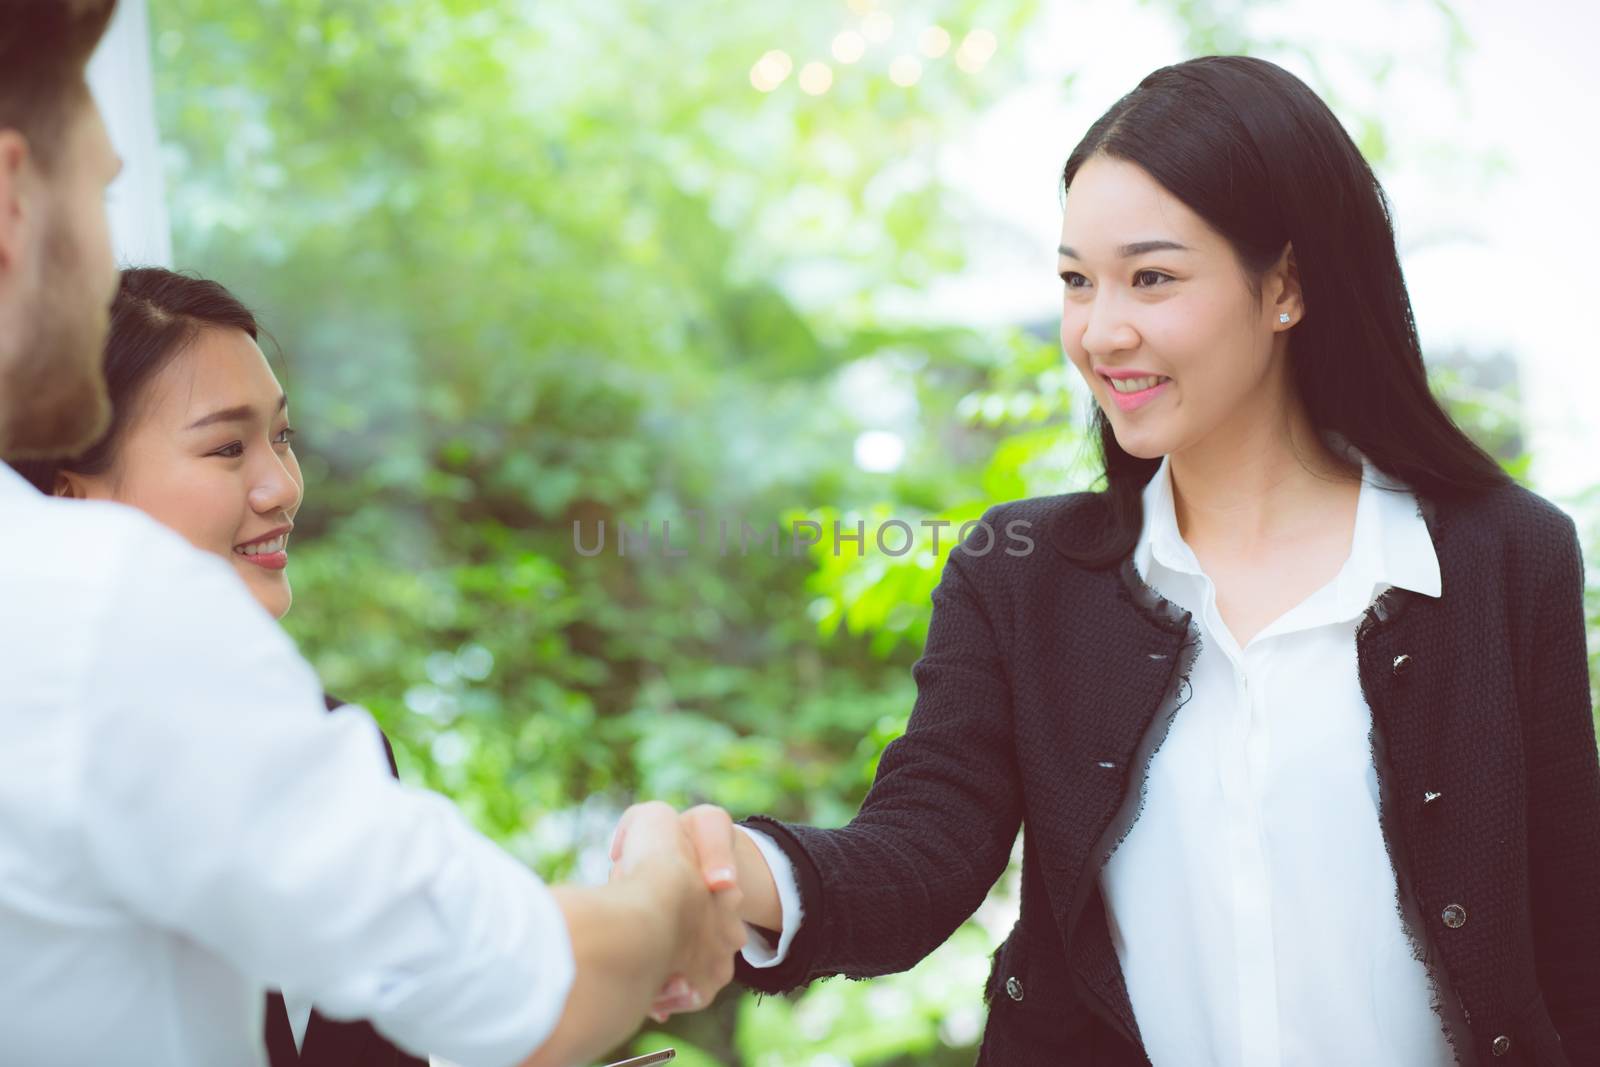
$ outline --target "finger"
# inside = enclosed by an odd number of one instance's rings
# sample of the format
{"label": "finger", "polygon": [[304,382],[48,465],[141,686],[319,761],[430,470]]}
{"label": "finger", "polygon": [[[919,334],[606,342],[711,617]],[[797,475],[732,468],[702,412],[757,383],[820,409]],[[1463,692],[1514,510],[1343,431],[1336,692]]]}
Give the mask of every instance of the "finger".
{"label": "finger", "polygon": [[630,835],[636,838],[642,833],[646,843],[666,837],[669,826],[676,829],[678,814],[672,807],[660,801],[648,801],[629,807],[624,813],[613,836],[611,858],[613,863],[620,861],[629,850],[628,841]]}
{"label": "finger", "polygon": [[[650,1006],[650,1013],[653,1020],[657,1013],[667,1016],[685,1011],[694,1011],[693,989],[687,979],[680,974],[674,974],[671,981],[661,987],[661,992],[657,993]],[[656,1019],[656,1022],[666,1022],[666,1019]]]}
{"label": "finger", "polygon": [[709,889],[715,891],[733,888],[737,883],[732,819],[724,809],[711,805],[700,805],[685,812],[681,819],[695,848],[702,873]]}
{"label": "finger", "polygon": [[652,1004],[652,1011],[658,1011],[668,1015],[679,1014],[699,1011],[709,1002],[709,998],[693,989],[679,997],[659,999]]}
{"label": "finger", "polygon": [[632,806],[624,811],[615,829],[609,849],[609,857],[614,864],[621,857],[627,832],[637,808]]}
{"label": "finger", "polygon": [[743,949],[748,941],[749,933],[745,923],[735,914],[723,927],[723,933],[724,943],[730,956],[735,955]]}
{"label": "finger", "polygon": [[675,1014],[680,1014],[696,1010],[692,1005],[688,995],[682,997],[658,999],[651,1004],[650,1013],[669,1017]]}

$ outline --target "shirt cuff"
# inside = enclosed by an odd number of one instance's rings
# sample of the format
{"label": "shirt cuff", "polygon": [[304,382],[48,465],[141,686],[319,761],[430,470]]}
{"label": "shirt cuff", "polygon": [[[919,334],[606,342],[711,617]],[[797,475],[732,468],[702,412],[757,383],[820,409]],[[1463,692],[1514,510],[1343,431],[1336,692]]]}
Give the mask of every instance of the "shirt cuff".
{"label": "shirt cuff", "polygon": [[735,823],[737,829],[745,833],[757,847],[769,868],[775,883],[780,903],[782,928],[776,948],[770,946],[756,927],[746,923],[747,941],[742,954],[748,965],[757,968],[771,968],[783,963],[803,920],[803,914],[795,869],[785,852],[768,834]]}

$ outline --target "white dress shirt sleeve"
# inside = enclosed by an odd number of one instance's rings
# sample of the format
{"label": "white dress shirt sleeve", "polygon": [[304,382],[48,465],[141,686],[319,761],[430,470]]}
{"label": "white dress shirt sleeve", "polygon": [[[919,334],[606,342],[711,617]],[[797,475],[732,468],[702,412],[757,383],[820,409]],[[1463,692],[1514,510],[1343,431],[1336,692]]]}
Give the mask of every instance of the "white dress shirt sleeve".
{"label": "white dress shirt sleeve", "polygon": [[61,637],[83,642],[85,734],[79,747],[85,857],[125,908],[149,922],[180,932],[262,983],[290,989],[333,1018],[368,1018],[394,1042],[419,1054],[436,1053],[469,1067],[518,1063],[546,1040],[561,1015],[573,978],[573,957],[563,916],[542,881],[475,831],[446,799],[391,779],[376,728],[360,708],[325,714],[318,681],[279,627],[247,594],[227,564],[152,535],[122,562],[119,587],[97,631]]}
{"label": "white dress shirt sleeve", "polygon": [[777,966],[785,960],[803,919],[803,915],[795,870],[787,855],[767,833],[736,824],[754,843],[767,863],[775,882],[780,902],[782,928],[779,941],[775,947],[768,944],[764,936],[747,923],[747,941],[742,954],[747,963],[756,968],[768,968]]}

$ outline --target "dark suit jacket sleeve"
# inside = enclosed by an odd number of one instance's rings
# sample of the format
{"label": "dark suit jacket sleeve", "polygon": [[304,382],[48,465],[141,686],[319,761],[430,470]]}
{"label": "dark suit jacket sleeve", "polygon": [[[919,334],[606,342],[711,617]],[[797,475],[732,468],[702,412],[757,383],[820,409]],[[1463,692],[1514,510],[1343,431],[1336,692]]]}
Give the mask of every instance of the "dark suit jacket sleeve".
{"label": "dark suit jacket sleeve", "polygon": [[1583,601],[1583,563],[1572,519],[1560,515],[1561,539],[1540,560],[1544,573],[1534,610],[1542,615],[1534,625],[1528,686],[1533,698],[1524,712],[1524,734],[1528,774],[1528,840],[1536,966],[1542,991],[1566,1055],[1573,1064],[1600,1064],[1600,768],[1590,694]]}
{"label": "dark suit jacket sleeve", "polygon": [[912,668],[918,694],[906,733],[885,749],[871,789],[856,817],[845,828],[824,830],[757,817],[747,823],[772,835],[796,866],[804,918],[785,962],[774,968],[756,969],[736,959],[737,978],[760,992],[781,992],[836,973],[861,978],[909,969],[940,944],[974,911],[1005,868],[1021,822],[1020,778],[1015,759],[1010,692],[1000,650],[1003,638],[991,623],[968,575],[985,562],[957,550],[951,553],[933,598],[933,613],[923,656]]}

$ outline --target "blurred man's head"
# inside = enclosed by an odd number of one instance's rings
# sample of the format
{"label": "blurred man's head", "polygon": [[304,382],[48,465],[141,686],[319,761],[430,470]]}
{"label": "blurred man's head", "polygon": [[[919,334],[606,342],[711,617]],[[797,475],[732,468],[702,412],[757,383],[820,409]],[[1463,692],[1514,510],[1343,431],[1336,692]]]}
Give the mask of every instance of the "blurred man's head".
{"label": "blurred man's head", "polygon": [[90,444],[103,431],[110,413],[99,364],[117,281],[104,202],[105,191],[120,166],[85,81],[84,69],[109,20],[116,0],[0,0],[0,457],[44,456],[70,452]]}

